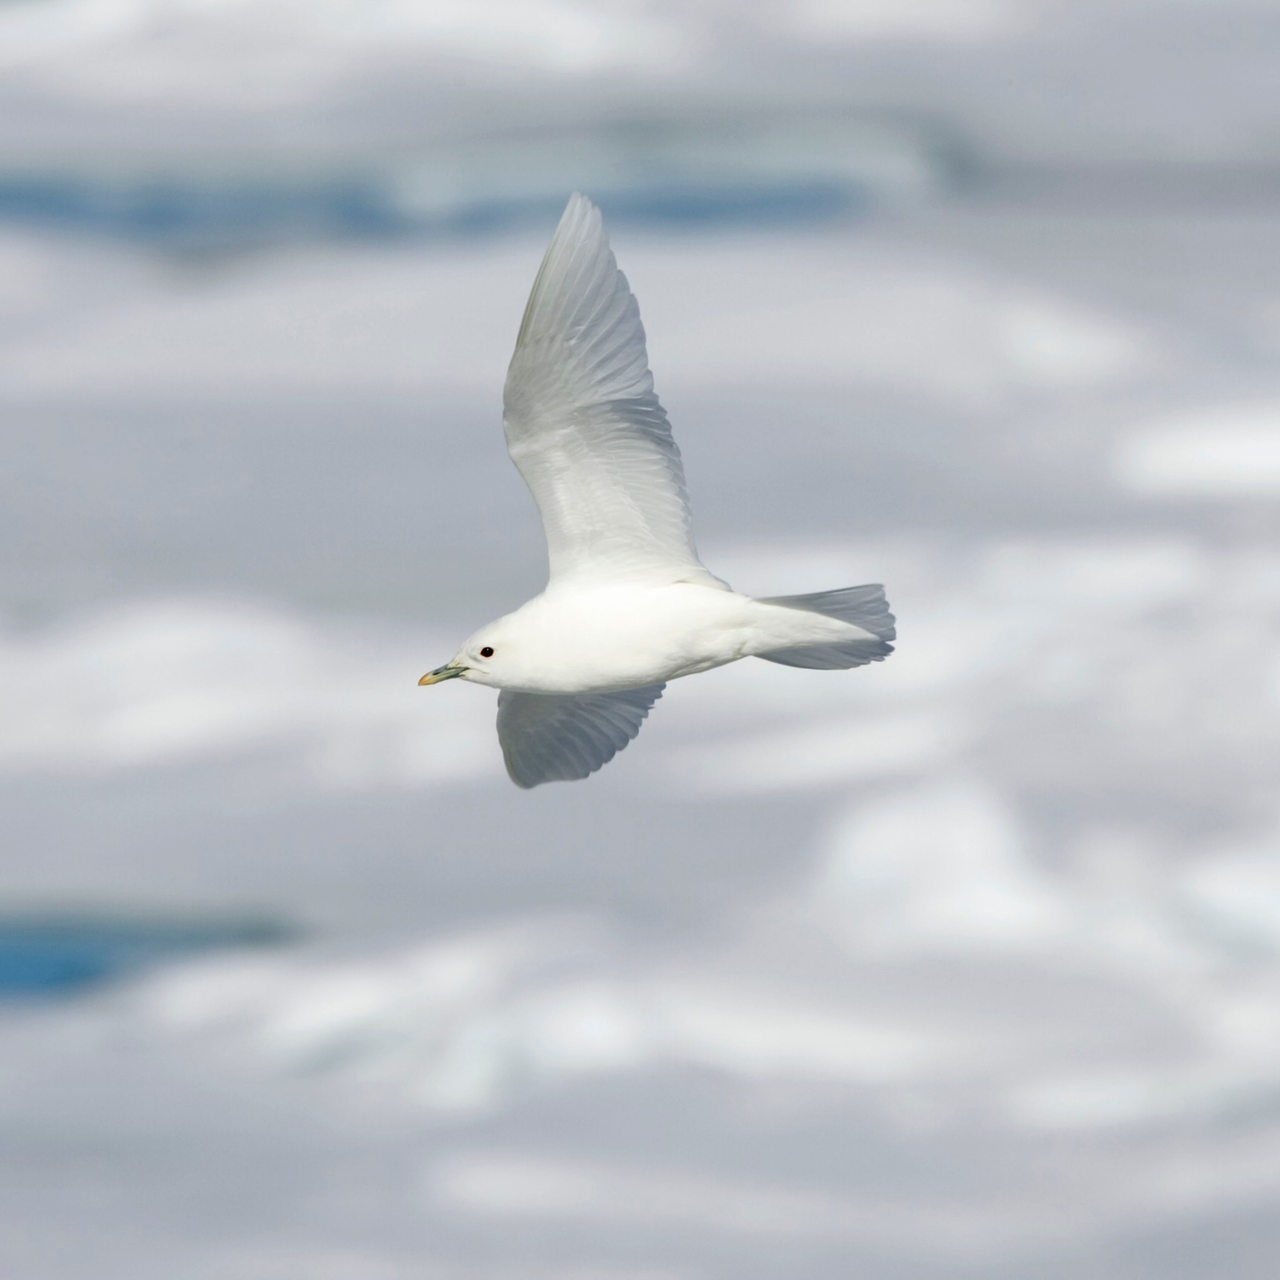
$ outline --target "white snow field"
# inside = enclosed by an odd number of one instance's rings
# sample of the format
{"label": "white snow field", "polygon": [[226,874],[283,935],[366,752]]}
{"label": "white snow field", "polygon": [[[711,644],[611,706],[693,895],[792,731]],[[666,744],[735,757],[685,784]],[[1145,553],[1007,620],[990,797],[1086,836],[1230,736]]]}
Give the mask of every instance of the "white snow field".
{"label": "white snow field", "polygon": [[[1280,195],[1269,172],[1280,14],[1264,4],[1018,4],[618,5],[602,18],[575,4],[370,6],[49,0],[0,8],[0,819],[0,1275],[34,1280],[1272,1280],[1280,1241]],[[671,685],[637,742],[596,778],[522,793],[506,780],[488,690],[415,684],[469,629],[542,586],[537,515],[503,449],[499,395],[520,312],[567,181],[616,170],[560,148],[583,105],[699,121],[710,97],[803,132],[836,103],[880,129],[872,200],[812,216],[668,218],[644,211],[645,170],[599,195],[646,324],[656,384],[682,447],[706,562],[758,595],[883,580],[900,626],[892,660],[848,674],[742,663]],[[509,223],[420,234],[309,234],[199,248],[118,223],[103,203],[21,204],[32,156],[73,183],[180,157],[213,193],[238,164],[345,166],[361,153],[422,161],[446,143],[467,149],[473,188],[429,197],[461,208],[538,193]],[[963,139],[973,163],[917,181],[921,134]],[[527,170],[510,164],[517,124],[532,147]]]}

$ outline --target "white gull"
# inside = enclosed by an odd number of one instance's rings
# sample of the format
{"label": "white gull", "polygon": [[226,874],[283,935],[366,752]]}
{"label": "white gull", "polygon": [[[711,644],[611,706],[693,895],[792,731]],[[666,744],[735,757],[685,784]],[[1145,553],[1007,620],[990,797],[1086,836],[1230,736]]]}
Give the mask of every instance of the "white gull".
{"label": "white gull", "polygon": [[520,787],[585,778],[630,743],[667,681],[752,656],[795,667],[843,670],[883,659],[893,650],[894,622],[881,585],[865,585],[806,595],[756,599],[736,592],[702,566],[695,549],[683,466],[664,410],[654,393],[638,306],[607,242],[598,208],[577,193],[570,199],[538,271],[519,332],[504,391],[504,422],[509,454],[529,486],[541,514],[548,548],[549,580],[543,593],[474,633],[448,663],[421,677],[423,686],[457,677],[499,689],[497,728],[508,772]]}

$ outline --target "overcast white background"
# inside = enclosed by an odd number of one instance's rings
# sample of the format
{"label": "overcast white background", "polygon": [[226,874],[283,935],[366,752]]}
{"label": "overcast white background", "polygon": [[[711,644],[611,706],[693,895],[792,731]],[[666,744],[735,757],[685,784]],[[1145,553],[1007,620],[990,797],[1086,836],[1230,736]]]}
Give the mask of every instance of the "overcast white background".
{"label": "overcast white background", "polygon": [[[0,1271],[23,1280],[746,1279],[1269,1280],[1280,1245],[1280,87],[1280,7],[1261,3],[967,3],[480,5],[26,0],[0,7],[0,786],[4,931],[69,920],[171,929],[163,957],[47,1000],[17,995],[0,1006]],[[532,505],[502,450],[499,389],[525,297],[560,200],[577,184],[600,197],[645,319],[657,384],[684,452],[704,558],[741,589],[771,595],[882,579],[899,618],[900,649],[886,664],[846,675],[745,663],[672,685],[634,745],[592,781],[521,793],[504,777],[487,690],[414,687],[475,625],[540,588],[544,554]],[[833,173],[860,197],[837,210],[683,219],[644,214],[653,177],[604,125],[658,119],[678,152],[749,120],[723,179],[777,190]],[[211,221],[195,242],[116,216],[152,181],[197,204],[254,181],[311,194],[352,173],[422,225],[388,237],[313,223]],[[197,950],[200,931],[285,941]],[[448,219],[494,207],[508,212],[489,228]]]}

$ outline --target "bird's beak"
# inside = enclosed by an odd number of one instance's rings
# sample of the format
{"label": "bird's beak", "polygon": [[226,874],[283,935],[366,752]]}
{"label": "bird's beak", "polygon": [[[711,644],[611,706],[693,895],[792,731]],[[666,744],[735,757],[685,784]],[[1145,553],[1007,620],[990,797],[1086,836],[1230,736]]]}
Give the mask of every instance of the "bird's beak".
{"label": "bird's beak", "polygon": [[429,672],[422,676],[418,682],[419,686],[429,686],[450,679],[462,676],[468,668],[455,661]]}

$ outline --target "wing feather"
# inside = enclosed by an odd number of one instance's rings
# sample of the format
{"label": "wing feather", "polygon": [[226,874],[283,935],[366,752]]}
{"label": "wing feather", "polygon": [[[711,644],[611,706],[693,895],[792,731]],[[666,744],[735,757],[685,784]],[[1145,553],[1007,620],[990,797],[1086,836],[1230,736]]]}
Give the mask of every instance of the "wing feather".
{"label": "wing feather", "polygon": [[664,410],[654,392],[638,305],[609,247],[598,209],[582,195],[571,197],[543,259],[525,311],[504,390],[504,422],[509,452],[539,506],[548,547],[550,581],[586,578],[718,581],[700,565],[693,541],[683,465]]}
{"label": "wing feather", "polygon": [[502,690],[499,695],[497,729],[509,775],[521,788],[530,788],[545,782],[579,780],[596,771],[635,738],[646,715],[663,692],[663,685],[632,690],[594,694],[551,695]]}

